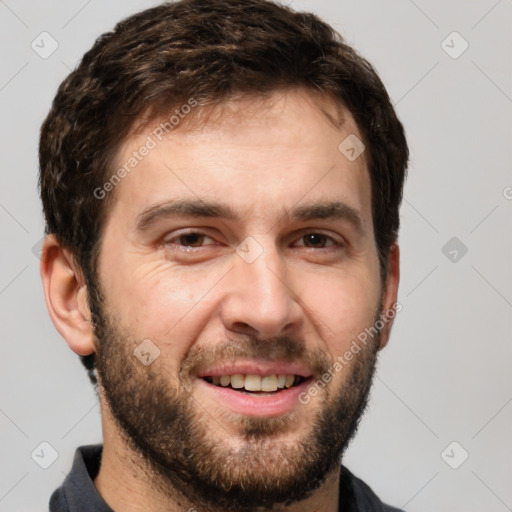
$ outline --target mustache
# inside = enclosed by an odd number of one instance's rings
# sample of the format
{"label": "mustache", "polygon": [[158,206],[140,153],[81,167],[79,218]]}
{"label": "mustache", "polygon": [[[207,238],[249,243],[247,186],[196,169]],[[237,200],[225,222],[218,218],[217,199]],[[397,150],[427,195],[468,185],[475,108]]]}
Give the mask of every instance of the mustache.
{"label": "mustache", "polygon": [[219,364],[234,363],[239,360],[249,360],[254,359],[271,362],[275,361],[288,362],[300,362],[310,369],[314,376],[319,376],[327,372],[333,363],[333,359],[324,351],[320,349],[307,349],[305,341],[287,335],[283,335],[267,338],[246,335],[240,338],[232,338],[227,341],[213,344],[195,345],[190,348],[182,362],[179,374],[184,377],[194,374],[203,366],[213,366]]}

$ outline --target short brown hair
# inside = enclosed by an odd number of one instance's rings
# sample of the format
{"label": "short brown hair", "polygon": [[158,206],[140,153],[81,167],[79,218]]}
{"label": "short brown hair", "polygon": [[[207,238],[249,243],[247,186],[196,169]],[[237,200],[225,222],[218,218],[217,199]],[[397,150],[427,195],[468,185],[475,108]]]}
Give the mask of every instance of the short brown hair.
{"label": "short brown hair", "polygon": [[[136,126],[143,116],[157,118],[193,97],[202,99],[201,104],[218,104],[240,93],[260,95],[277,89],[301,87],[334,97],[352,113],[367,147],[371,185],[373,222],[382,276],[386,275],[389,249],[396,240],[399,226],[399,211],[408,158],[408,148],[402,125],[397,117],[385,88],[371,64],[345,43],[341,35],[313,14],[297,12],[268,0],[183,0],[151,8],[121,21],[112,31],[101,36],[84,56],[79,65],[61,84],[41,131],[39,152],[40,168],[40,189],[46,222],[46,232],[55,234],[60,244],[70,249],[81,268],[87,285],[93,285],[103,226],[114,193],[100,200],[92,193],[112,176],[112,165],[121,142]],[[94,365],[94,356],[81,358],[91,372]]]}

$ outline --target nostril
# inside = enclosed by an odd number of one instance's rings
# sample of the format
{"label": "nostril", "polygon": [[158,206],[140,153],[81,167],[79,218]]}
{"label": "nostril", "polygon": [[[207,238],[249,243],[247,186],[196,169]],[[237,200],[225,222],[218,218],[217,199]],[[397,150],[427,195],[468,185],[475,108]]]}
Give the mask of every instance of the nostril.
{"label": "nostril", "polygon": [[253,337],[257,337],[259,333],[258,332],[255,328],[248,324],[244,322],[237,321],[232,323],[229,329],[235,333],[249,336]]}

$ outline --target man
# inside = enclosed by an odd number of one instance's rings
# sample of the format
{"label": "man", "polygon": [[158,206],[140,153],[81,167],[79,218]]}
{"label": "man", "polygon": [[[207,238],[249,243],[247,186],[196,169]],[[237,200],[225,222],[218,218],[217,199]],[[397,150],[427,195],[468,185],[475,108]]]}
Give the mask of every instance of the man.
{"label": "man", "polygon": [[98,392],[102,415],[103,445],[78,448],[71,473],[50,499],[50,511],[327,511],[390,511],[367,486],[340,463],[365,406],[378,351],[386,345],[397,308],[399,274],[398,213],[408,156],[404,134],[385,89],[372,67],[319,18],[262,0],[184,0],[150,9],[121,22],[114,31],[102,36],[60,87],[42,130],[40,145],[40,186],[47,226],[41,269],[49,315],[72,350],[80,355]]}

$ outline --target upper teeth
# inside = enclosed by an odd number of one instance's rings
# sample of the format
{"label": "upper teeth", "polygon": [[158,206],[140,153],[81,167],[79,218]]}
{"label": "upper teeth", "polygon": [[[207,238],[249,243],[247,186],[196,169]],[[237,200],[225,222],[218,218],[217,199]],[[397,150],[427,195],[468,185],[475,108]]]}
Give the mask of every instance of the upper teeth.
{"label": "upper teeth", "polygon": [[275,391],[279,388],[282,389],[291,387],[295,380],[295,376],[293,375],[274,374],[266,376],[235,374],[233,375],[225,375],[218,377],[212,377],[213,384],[225,387],[231,385],[232,388],[239,389],[244,388],[248,391],[263,391],[270,392]]}

